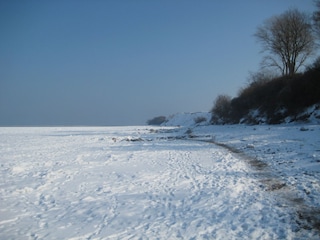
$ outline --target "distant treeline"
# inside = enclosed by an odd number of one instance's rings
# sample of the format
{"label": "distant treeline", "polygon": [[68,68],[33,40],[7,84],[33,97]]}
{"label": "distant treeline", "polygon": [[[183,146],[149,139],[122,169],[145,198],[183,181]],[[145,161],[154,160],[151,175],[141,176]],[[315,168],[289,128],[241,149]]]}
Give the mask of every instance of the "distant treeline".
{"label": "distant treeline", "polygon": [[147,124],[150,125],[160,125],[166,121],[166,117],[164,116],[157,116],[159,117],[155,117],[147,121]]}

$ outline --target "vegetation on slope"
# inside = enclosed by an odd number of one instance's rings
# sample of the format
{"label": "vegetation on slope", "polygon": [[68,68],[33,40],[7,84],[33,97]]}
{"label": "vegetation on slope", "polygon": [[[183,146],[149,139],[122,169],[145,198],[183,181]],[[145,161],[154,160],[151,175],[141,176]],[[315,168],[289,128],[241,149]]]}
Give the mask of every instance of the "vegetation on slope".
{"label": "vegetation on slope", "polygon": [[269,79],[262,78],[257,81],[252,82],[240,92],[238,96],[232,99],[229,97],[222,95],[218,97],[212,110],[213,116],[211,120],[212,124],[221,124],[230,123],[228,124],[243,123],[255,124],[262,123],[275,124],[284,122],[287,117],[289,117],[293,120],[303,120],[303,118],[297,119],[297,116],[306,108],[316,104],[320,105],[320,59],[318,59],[316,63],[303,74],[296,74],[292,76],[287,75],[275,78]]}
{"label": "vegetation on slope", "polygon": [[[302,13],[295,9],[289,10],[281,15],[270,18],[261,26],[257,30],[255,36],[262,45],[263,51],[267,53],[261,63],[263,68],[260,72],[251,76],[251,80],[247,86],[239,92],[238,96],[234,98],[224,95],[218,96],[211,111],[212,115],[211,124],[231,124],[240,123],[257,124],[261,123],[274,124],[281,123],[289,120],[294,121],[307,119],[309,115],[301,116],[301,112],[313,105],[320,110],[320,57],[302,73],[297,71],[311,55],[318,50],[317,38],[320,41],[320,1],[316,1],[316,5],[318,9],[313,15],[312,22],[307,14]],[[273,71],[273,76],[263,74],[265,67]],[[280,76],[274,76],[276,72],[280,73]]]}

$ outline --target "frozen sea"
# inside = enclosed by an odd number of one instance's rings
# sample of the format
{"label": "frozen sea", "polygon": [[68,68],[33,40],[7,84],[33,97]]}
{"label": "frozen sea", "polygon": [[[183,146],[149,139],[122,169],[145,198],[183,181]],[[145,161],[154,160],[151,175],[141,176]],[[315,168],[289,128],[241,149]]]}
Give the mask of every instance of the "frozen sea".
{"label": "frozen sea", "polygon": [[24,128],[0,128],[0,239],[265,239],[319,239],[320,189],[320,125],[245,126],[241,125],[232,126],[202,126],[191,129],[167,127],[54,127]]}

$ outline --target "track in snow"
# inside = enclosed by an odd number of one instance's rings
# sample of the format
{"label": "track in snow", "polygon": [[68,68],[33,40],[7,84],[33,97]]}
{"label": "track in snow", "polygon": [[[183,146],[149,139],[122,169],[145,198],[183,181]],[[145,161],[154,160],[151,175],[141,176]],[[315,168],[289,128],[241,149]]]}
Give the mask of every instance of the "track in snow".
{"label": "track in snow", "polygon": [[[2,158],[1,156],[0,221],[0,237],[7,239],[176,239],[224,239],[228,238],[255,239],[274,239],[306,236],[311,238],[316,235],[311,231],[300,228],[292,217],[292,213],[263,190],[253,171],[244,163],[228,151],[208,143],[196,142],[157,140],[162,138],[156,134],[150,135],[149,130],[133,128],[68,128],[56,129],[52,128],[34,129],[2,129],[2,135],[0,139]],[[150,138],[150,141],[131,141],[141,137]]]}

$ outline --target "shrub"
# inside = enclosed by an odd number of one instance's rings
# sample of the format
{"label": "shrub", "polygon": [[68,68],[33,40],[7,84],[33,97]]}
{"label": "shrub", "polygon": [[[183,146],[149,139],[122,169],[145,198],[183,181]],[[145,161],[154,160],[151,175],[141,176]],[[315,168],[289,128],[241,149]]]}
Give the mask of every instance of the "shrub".
{"label": "shrub", "polygon": [[214,106],[211,111],[213,115],[212,116],[211,122],[214,123],[218,124],[222,123],[226,123],[230,122],[231,112],[231,97],[230,97],[226,95],[219,95],[216,99],[214,105]]}
{"label": "shrub", "polygon": [[166,121],[166,117],[164,116],[160,116],[156,117],[147,121],[147,125],[160,125]]}
{"label": "shrub", "polygon": [[[254,81],[250,82],[248,86],[244,88],[239,92],[238,96],[232,99],[229,97],[224,95],[218,96],[212,109],[213,116],[211,120],[212,124],[236,123],[243,122],[241,123],[255,124],[263,122],[270,124],[276,124],[284,122],[287,117],[294,119],[306,108],[315,104],[320,103],[320,64],[318,58],[313,65],[309,67],[305,73],[292,76],[277,77],[266,81],[262,78],[253,78]],[[253,111],[257,111],[258,115],[252,115]]]}
{"label": "shrub", "polygon": [[207,120],[207,118],[199,116],[200,117],[196,117],[194,120],[195,123],[198,124],[203,123],[201,122],[206,122]]}

